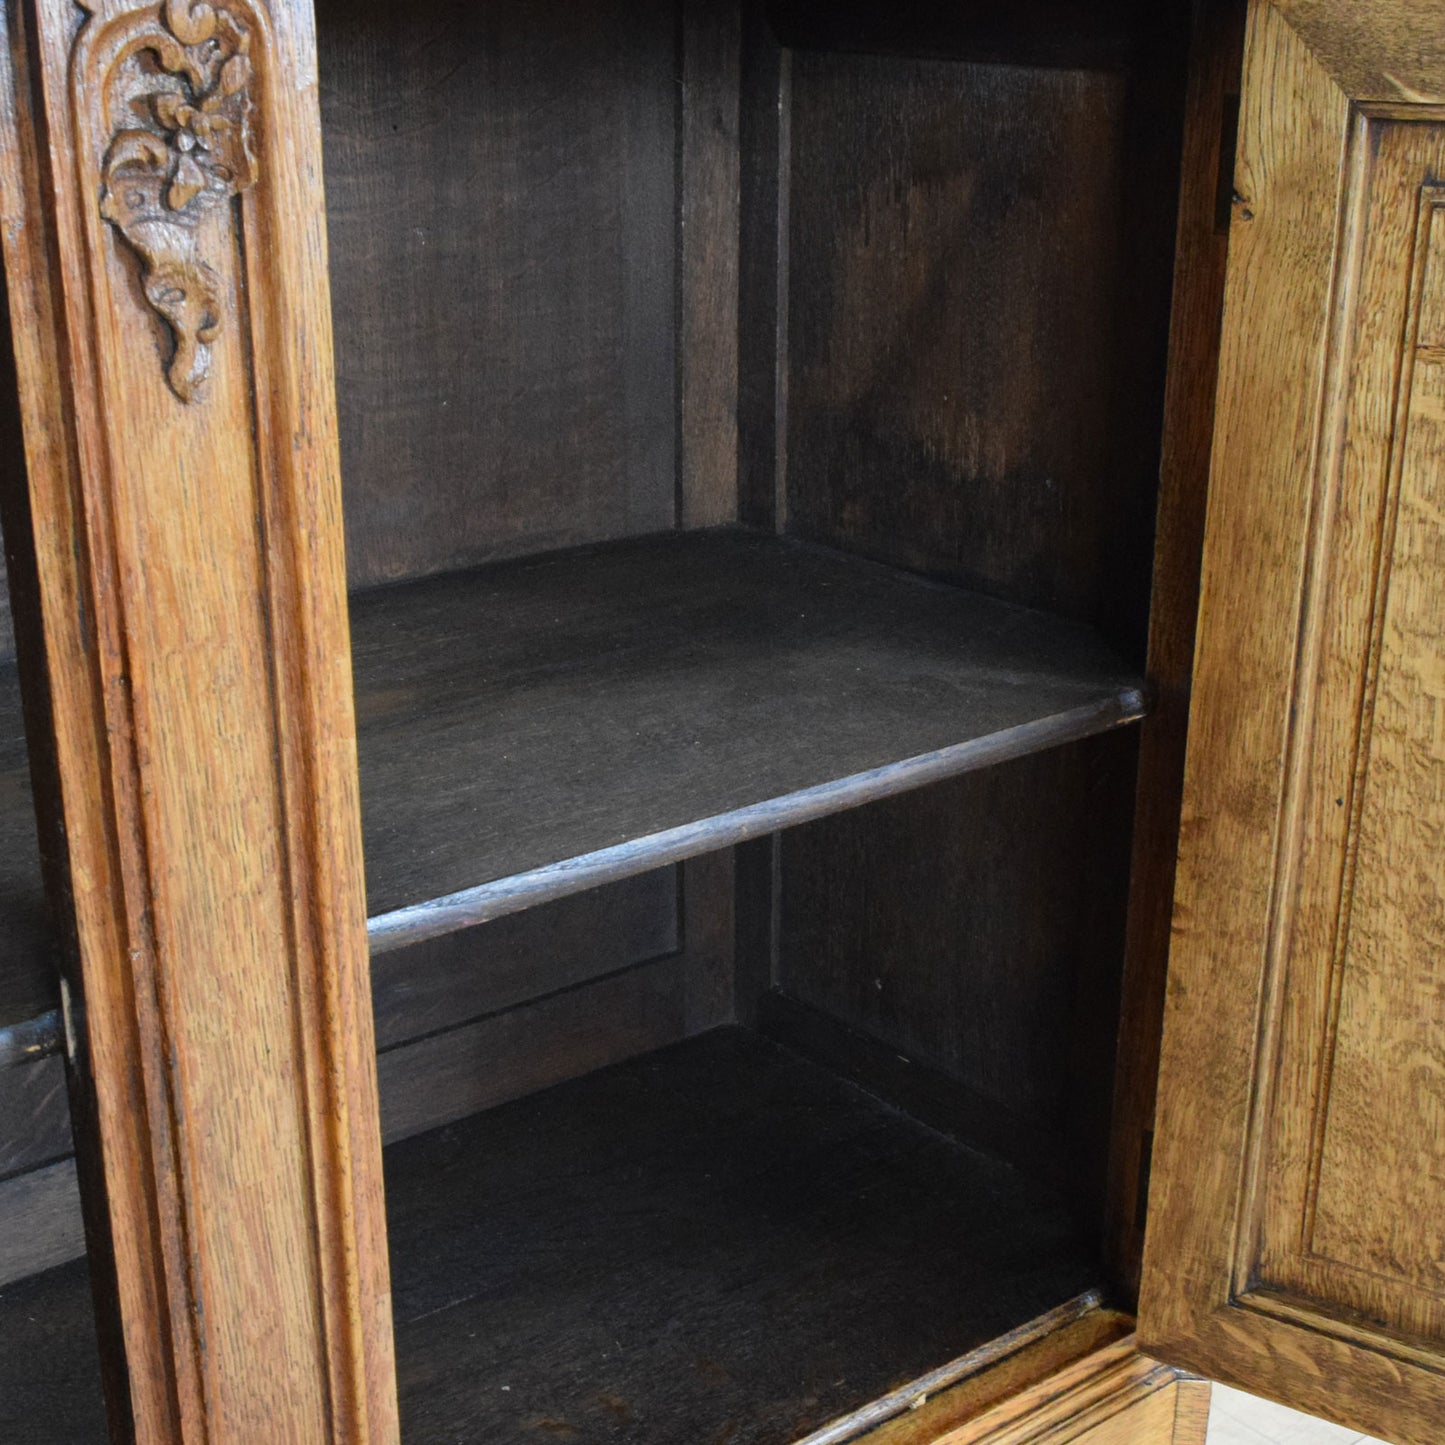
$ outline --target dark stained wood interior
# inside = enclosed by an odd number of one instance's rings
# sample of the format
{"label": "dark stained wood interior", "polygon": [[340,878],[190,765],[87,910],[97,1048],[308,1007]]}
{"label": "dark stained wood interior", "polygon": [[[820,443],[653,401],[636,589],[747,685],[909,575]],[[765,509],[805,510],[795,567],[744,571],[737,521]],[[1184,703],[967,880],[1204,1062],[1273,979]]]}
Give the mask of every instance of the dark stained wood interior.
{"label": "dark stained wood interior", "polygon": [[692,1439],[783,1445],[1091,1288],[1097,1280],[1091,1251],[1059,1200],[998,1163],[957,1145],[746,1031],[726,1029],[393,1148],[387,1160],[404,1436],[412,1445],[460,1439],[523,1440],[545,1431],[598,1442],[674,1439],[683,1420]]}
{"label": "dark stained wood interior", "polygon": [[316,4],[349,569],[357,586],[673,526],[676,511],[675,268],[677,28],[670,0],[545,0],[477,6],[458,0],[322,0]]}
{"label": "dark stained wood interior", "polygon": [[[1138,0],[899,8],[777,0],[727,4],[316,0],[383,1131],[388,1169],[406,1439],[648,1438],[781,1445],[1096,1285],[1137,751],[1148,605],[1168,284],[1174,84],[1162,28]],[[0,1060],[59,1038],[14,665],[0,660]],[[43,1408],[66,1445],[102,1436],[86,1386],[89,1305],[74,1268],[0,1292],[0,1429]],[[24,1185],[57,1221],[71,1142],[60,1059],[0,1072],[0,1217]],[[24,1384],[5,1356],[49,1352]]]}
{"label": "dark stained wood interior", "polygon": [[[781,838],[777,985],[786,993],[963,1087],[986,1106],[1052,1145],[1030,1150],[1034,1158],[1051,1151],[1081,1213],[1097,1222],[1100,1211],[1118,1009],[1136,736],[1115,733],[1016,761],[792,830]],[[991,1146],[1009,1152],[995,1134]]]}
{"label": "dark stained wood interior", "polygon": [[[735,1015],[731,921],[732,858],[726,853],[630,878],[470,930],[379,956],[371,969],[384,1129],[388,1140],[404,1138],[522,1095],[730,1022]],[[20,1066],[0,1067],[0,1284],[80,1250],[70,1114],[63,1060],[53,1053]],[[44,1196],[46,1207],[28,1210],[23,1202]],[[55,1048],[58,1027],[50,1028],[45,1044]]]}
{"label": "dark stained wood interior", "polygon": [[[1098,1281],[1094,1251],[1059,1198],[1011,1169],[914,1122],[825,1071],[741,1029],[722,1029],[388,1149],[388,1204],[405,1439],[412,1445],[461,1439],[512,1442],[547,1434],[603,1442],[669,1439],[682,1419],[698,1439],[783,1445],[1091,1291]],[[69,1266],[0,1291],[0,1438],[82,1445],[105,1439],[84,1267]]]}
{"label": "dark stained wood interior", "polygon": [[1002,5],[989,0],[960,0],[943,7],[930,0],[897,0],[885,9],[866,0],[768,0],[766,13],[785,44],[803,49],[928,56],[1012,66],[1046,66],[1102,70],[1122,68],[1139,54],[1139,32],[1156,6],[1148,0],[1096,0],[1086,5],[1073,0],[1014,0]]}
{"label": "dark stained wood interior", "polygon": [[[1127,74],[963,65],[940,61],[799,52],[793,57],[789,224],[787,527],[797,534],[949,578],[975,588],[1099,623],[1113,617],[1120,588],[1137,599],[1147,587],[1155,476],[1131,445],[1140,395],[1122,395],[1132,351],[1156,345],[1147,327],[1122,325],[1127,292],[1151,280],[1132,269],[1129,149],[1130,83]],[[1151,293],[1157,331],[1168,316],[1167,274]]]}
{"label": "dark stained wood interior", "polygon": [[101,1386],[101,1371],[89,1274],[84,1260],[80,1260],[0,1288],[0,1428],[0,1439],[35,1445],[104,1445],[108,1438]]}
{"label": "dark stained wood interior", "polygon": [[848,805],[1137,719],[1144,709],[1138,681],[1085,627],[770,537],[725,532],[665,536],[380,591],[354,600],[353,621],[369,904],[375,948],[499,915],[536,899],[766,833]]}
{"label": "dark stained wood interior", "polygon": [[0,662],[0,1068],[10,1055],[23,1059],[28,1041],[8,1031],[59,1007],[59,988],[46,909],[18,673],[14,661]]}

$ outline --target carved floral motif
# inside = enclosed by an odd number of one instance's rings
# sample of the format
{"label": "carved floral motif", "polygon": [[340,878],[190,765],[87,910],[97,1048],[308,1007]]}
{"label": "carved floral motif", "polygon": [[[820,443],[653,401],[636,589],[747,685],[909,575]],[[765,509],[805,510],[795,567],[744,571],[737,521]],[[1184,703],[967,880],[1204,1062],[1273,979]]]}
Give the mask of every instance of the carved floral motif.
{"label": "carved floral motif", "polygon": [[162,0],[134,13],[104,85],[111,135],[103,162],[101,212],[142,261],[145,297],[173,332],[174,352],[166,369],[170,385],[181,401],[192,402],[210,371],[210,349],[223,328],[221,280],[201,255],[208,217],[254,183],[257,165],[251,149],[250,34],[246,25],[226,7],[195,0]]}

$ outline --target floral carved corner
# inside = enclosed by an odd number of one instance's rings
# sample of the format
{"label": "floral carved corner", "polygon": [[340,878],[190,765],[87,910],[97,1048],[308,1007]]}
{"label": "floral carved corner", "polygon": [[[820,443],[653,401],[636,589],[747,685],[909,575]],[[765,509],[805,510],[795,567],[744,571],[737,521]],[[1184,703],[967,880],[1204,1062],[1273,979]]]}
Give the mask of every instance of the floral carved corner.
{"label": "floral carved corner", "polygon": [[185,404],[196,399],[211,369],[211,348],[222,332],[224,311],[221,279],[202,254],[207,239],[217,233],[206,221],[254,183],[257,169],[251,141],[252,121],[250,31],[228,7],[195,0],[162,0],[126,15],[120,43],[110,50],[110,69],[103,82],[108,141],[102,163],[101,213],[141,261],[144,297],[170,329],[175,347],[166,369],[170,387]]}

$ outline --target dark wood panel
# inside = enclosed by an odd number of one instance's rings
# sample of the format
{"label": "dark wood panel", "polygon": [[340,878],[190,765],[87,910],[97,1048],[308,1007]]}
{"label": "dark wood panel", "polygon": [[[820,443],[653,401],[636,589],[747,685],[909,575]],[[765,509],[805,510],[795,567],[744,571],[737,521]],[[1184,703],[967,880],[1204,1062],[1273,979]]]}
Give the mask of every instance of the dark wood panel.
{"label": "dark wood panel", "polygon": [[1085,628],[832,554],[733,531],[663,537],[380,590],[352,603],[368,886],[375,950],[776,830],[791,823],[1127,721],[1143,711],[1137,682]]}
{"label": "dark wood panel", "polygon": [[1158,6],[1157,0],[1012,0],[1004,6],[992,0],[959,0],[942,7],[933,0],[896,0],[885,8],[867,0],[770,0],[769,13],[783,43],[804,48],[947,57],[999,64],[1099,68],[1123,66],[1135,54],[1141,19]]}
{"label": "dark wood panel", "polygon": [[388,1153],[388,1191],[404,1432],[412,1443],[460,1439],[729,1440],[734,1445],[783,1445],[1072,1298],[1092,1285],[1096,1268],[1059,1202],[1002,1165],[952,1143],[806,1063],[740,1030],[723,1030],[394,1147]]}
{"label": "dark wood panel", "polygon": [[[59,979],[53,956],[45,898],[17,669],[13,662],[0,663],[0,1039],[5,1030],[59,1007]],[[0,1054],[22,1053],[26,1045],[17,1039],[12,1046],[0,1041]]]}
{"label": "dark wood panel", "polygon": [[0,1439],[32,1445],[105,1445],[107,1433],[89,1275],[83,1260],[29,1280],[0,1288]]}
{"label": "dark wood panel", "polygon": [[679,156],[681,203],[679,211],[680,287],[678,355],[680,378],[679,522],[684,527],[716,526],[738,521],[739,270],[741,163],[739,133],[741,34],[739,0],[690,0],[681,6],[682,68]]}
{"label": "dark wood panel", "polygon": [[[448,1018],[444,1004],[426,1016],[447,1026],[383,1052],[379,1064],[383,1129],[390,1143],[731,1022],[734,1018],[733,855],[726,851],[485,925],[457,938],[470,940],[478,973],[493,976],[490,985],[454,975],[458,991]],[[484,997],[488,988],[502,1006],[492,1015],[468,1019],[466,1010]],[[408,951],[420,954],[443,943]]]}
{"label": "dark wood panel", "polygon": [[742,0],[743,42],[740,75],[740,145],[742,156],[740,207],[740,248],[738,438],[738,501],[740,522],[765,531],[777,530],[780,523],[780,485],[785,452],[787,332],[787,215],[791,145],[790,52],[781,48],[766,21],[763,0]]}
{"label": "dark wood panel", "polygon": [[378,1046],[384,1049],[552,994],[625,967],[680,951],[679,880],[676,869],[663,869],[495,921],[485,927],[469,930],[375,957],[371,969]]}
{"label": "dark wood panel", "polygon": [[1156,256],[1140,255],[1134,233],[1153,234],[1140,216],[1172,215],[1172,189],[1133,183],[1136,94],[1125,75],[800,52],[793,56],[789,290],[788,525],[796,533],[957,580],[985,591],[1115,626],[1121,592],[1132,600],[1118,638],[1132,647],[1141,637],[1156,484],[1157,423],[1168,300],[1168,230]]}
{"label": "dark wood panel", "polygon": [[11,602],[8,584],[8,571],[3,552],[3,538],[0,538],[0,665],[14,659],[15,643],[11,612]]}
{"label": "dark wood panel", "polygon": [[[514,915],[475,930],[381,957],[372,968],[377,1038],[384,1051],[381,1067],[383,1117],[391,1140],[430,1129],[478,1110],[729,1022],[733,1017],[733,857],[727,851]],[[4,1178],[64,1158],[71,1153],[70,1114],[61,1059],[0,1069],[0,1191],[20,1181]],[[46,1268],[83,1249],[77,1202],[65,1196],[54,1221],[15,1219],[3,1262],[14,1278]]]}
{"label": "dark wood panel", "polygon": [[900,1052],[898,1046],[860,1032],[776,989],[759,998],[756,1009],[758,1031],[913,1118],[1056,1186],[1066,1183],[1071,1166],[1062,1129],[1050,1130],[934,1068]]}
{"label": "dark wood panel", "polygon": [[[66,1159],[0,1182],[0,1288],[78,1257],[86,1251],[75,1163]],[[0,1323],[0,1373],[10,1343]],[[0,1292],[0,1316],[4,1315],[5,1292]],[[0,1431],[0,1439],[11,1438]]]}
{"label": "dark wood panel", "polygon": [[63,1059],[54,1056],[13,1067],[0,1067],[0,1180],[72,1154],[72,1145],[69,1102]]}
{"label": "dark wood panel", "polygon": [[1066,1140],[1076,1202],[1092,1217],[1099,1211],[1117,1021],[1136,743],[1131,735],[1093,739],[823,821],[782,835],[779,983],[792,996],[961,1083],[1039,1130]]}
{"label": "dark wood panel", "polygon": [[391,1143],[669,1044],[686,1036],[685,973],[674,957],[633,968],[382,1053],[378,1061],[383,1137]]}
{"label": "dark wood panel", "polygon": [[677,26],[670,0],[529,0],[528,4],[478,5],[461,0],[320,0],[318,11],[332,288],[350,568],[355,585],[671,526],[675,520],[676,446],[675,310]]}
{"label": "dark wood panel", "polygon": [[1148,670],[1157,692],[1156,710],[1140,736],[1140,767],[1111,1160],[1107,1248],[1115,1284],[1124,1300],[1137,1300],[1145,1229],[1145,1210],[1157,1088],[1195,643],[1207,492],[1213,443],[1215,384],[1219,360],[1246,7],[1243,0],[1203,0],[1198,12],[1186,112],[1169,379],[1166,397]]}

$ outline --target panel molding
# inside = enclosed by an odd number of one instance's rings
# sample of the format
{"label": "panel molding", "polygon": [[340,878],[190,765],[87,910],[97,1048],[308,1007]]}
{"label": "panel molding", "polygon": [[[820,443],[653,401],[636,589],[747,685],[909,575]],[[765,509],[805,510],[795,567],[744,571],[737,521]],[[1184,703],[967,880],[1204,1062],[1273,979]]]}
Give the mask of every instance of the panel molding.
{"label": "panel molding", "polygon": [[[266,1438],[282,1418],[299,1439],[387,1444],[397,1433],[347,627],[313,26],[307,0],[93,0],[84,16],[67,0],[28,0],[7,9],[0,67],[0,201],[27,457],[57,768],[37,783],[43,824],[63,875],[64,991],[77,1139],[114,1440],[221,1444]],[[229,17],[247,35],[245,75],[224,46],[216,120],[255,129],[255,177],[229,149],[231,175],[187,169],[159,110],[145,133],[168,148],[161,196],[154,168],[125,210],[109,81],[141,47],[168,51],[157,71],[188,73]],[[180,113],[210,87],[163,83],[146,62],[144,82],[178,97],[172,118],[199,143],[198,120]],[[186,258],[171,296],[148,295],[178,246]],[[137,237],[160,259],[148,281]]]}
{"label": "panel molding", "polygon": [[[1403,1445],[1435,1441],[1445,1410],[1445,1332],[1438,1329],[1440,1298],[1410,1305],[1398,1274],[1390,1306],[1358,1273],[1305,1254],[1305,1189],[1329,1116],[1313,1117],[1341,1060],[1321,1069],[1331,1009],[1348,1008],[1347,940],[1362,923],[1340,912],[1353,887],[1344,862],[1361,837],[1356,819],[1372,658],[1381,657],[1378,627],[1389,596],[1390,454],[1409,358],[1403,348],[1422,200],[1432,210],[1445,162],[1438,101],[1445,91],[1445,7],[1436,0],[1388,0],[1365,8],[1339,0],[1251,0],[1195,679],[1141,1313],[1141,1340],[1152,1354]],[[1361,1211],[1382,1222],[1409,1212],[1365,1178],[1353,1181]]]}

